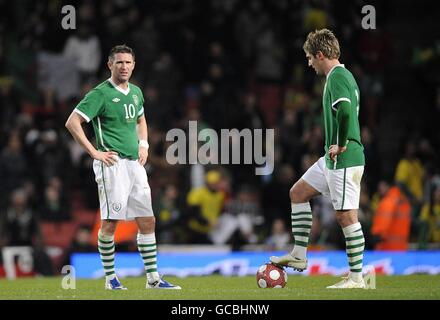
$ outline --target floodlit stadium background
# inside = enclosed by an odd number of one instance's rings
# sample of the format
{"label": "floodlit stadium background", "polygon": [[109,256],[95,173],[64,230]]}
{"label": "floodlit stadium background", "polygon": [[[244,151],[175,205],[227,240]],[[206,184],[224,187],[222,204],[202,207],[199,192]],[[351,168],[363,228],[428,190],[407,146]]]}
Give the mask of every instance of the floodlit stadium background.
{"label": "floodlit stadium background", "polygon": [[[341,44],[341,61],[354,73],[361,90],[360,120],[367,164],[363,180],[360,216],[366,238],[366,262],[384,274],[440,273],[440,186],[439,161],[440,135],[436,125],[440,117],[440,36],[435,14],[440,9],[434,1],[383,1],[239,1],[235,0],[185,1],[166,0],[46,1],[0,1],[0,136],[0,276],[59,275],[62,266],[73,263],[82,277],[100,277],[96,244],[98,197],[90,159],[71,138],[64,126],[67,117],[86,92],[109,76],[106,64],[108,51],[113,45],[125,43],[135,49],[136,67],[132,80],[142,88],[146,99],[145,110],[149,128],[150,157],[146,167],[153,194],[153,205],[157,219],[158,263],[165,273],[179,275],[218,272],[225,274],[250,274],[275,251],[291,250],[289,188],[323,152],[323,134],[321,116],[321,97],[324,80],[307,67],[302,45],[308,32],[326,26],[334,31]],[[166,160],[166,133],[173,128],[187,129],[189,121],[197,121],[199,129],[275,129],[273,174],[255,176],[255,165],[170,165]],[[344,250],[344,240],[327,199],[317,198],[312,204],[315,217],[310,246],[311,273],[343,274],[345,270]],[[397,210],[392,225],[402,224],[404,239],[401,243],[411,254],[372,250],[380,249],[379,235],[386,238],[387,230],[378,233],[384,220],[373,219],[390,183],[399,182],[400,191],[410,197],[411,213],[405,217]],[[223,222],[207,232],[198,233],[190,223],[198,214],[188,206],[188,193],[204,184],[205,174],[210,170],[221,172],[218,189],[227,196],[214,222]],[[135,228],[129,222],[118,229],[117,248],[116,268],[128,275],[141,274],[142,267],[135,243]],[[62,7],[68,4],[76,8],[76,30],[62,29]],[[362,7],[367,4],[375,6],[376,29],[362,29]]]}

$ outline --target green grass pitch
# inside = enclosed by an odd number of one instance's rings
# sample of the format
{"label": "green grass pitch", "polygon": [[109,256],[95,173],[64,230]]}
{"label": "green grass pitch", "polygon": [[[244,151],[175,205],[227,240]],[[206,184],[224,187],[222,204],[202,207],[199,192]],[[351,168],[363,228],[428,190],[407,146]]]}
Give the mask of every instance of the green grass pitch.
{"label": "green grass pitch", "polygon": [[103,279],[95,280],[77,279],[75,289],[66,290],[61,287],[62,277],[44,278],[27,278],[15,280],[0,280],[0,300],[12,299],[25,300],[33,299],[68,300],[205,300],[328,300],[371,299],[375,300],[390,299],[409,299],[414,300],[421,299],[440,300],[440,275],[433,276],[427,275],[397,276],[376,276],[376,290],[355,289],[351,290],[330,290],[324,288],[339,281],[339,277],[327,276],[289,276],[287,286],[282,289],[261,289],[257,287],[255,277],[224,277],[218,275],[214,276],[189,277],[185,278],[166,277],[168,281],[182,286],[183,290],[145,290],[145,278],[126,278],[121,281],[129,289],[125,291],[105,291]]}

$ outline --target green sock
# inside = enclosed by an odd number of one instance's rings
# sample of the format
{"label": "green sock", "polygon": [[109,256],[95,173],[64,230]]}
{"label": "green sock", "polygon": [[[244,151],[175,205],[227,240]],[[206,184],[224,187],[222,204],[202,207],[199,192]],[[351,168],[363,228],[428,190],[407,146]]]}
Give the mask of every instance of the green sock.
{"label": "green sock", "polygon": [[144,268],[147,276],[148,282],[151,283],[159,280],[159,275],[157,269],[157,251],[155,235],[154,233],[148,234],[142,234],[138,233],[137,237],[138,249],[141,255],[144,264]]}
{"label": "green sock", "polygon": [[106,277],[112,278],[116,276],[114,267],[115,263],[115,251],[114,236],[104,235],[99,230],[98,235],[98,250],[100,254],[101,261],[106,275]]}
{"label": "green sock", "polygon": [[294,248],[291,254],[296,258],[305,259],[307,250],[312,223],[312,212],[310,204],[308,203],[292,203],[292,211],[291,215],[292,227],[292,231],[294,242]]}
{"label": "green sock", "polygon": [[349,276],[356,281],[360,281],[362,278],[363,256],[365,243],[364,236],[362,231],[361,224],[358,222],[348,226],[342,229],[345,237],[346,245],[346,251],[350,268],[350,272]]}

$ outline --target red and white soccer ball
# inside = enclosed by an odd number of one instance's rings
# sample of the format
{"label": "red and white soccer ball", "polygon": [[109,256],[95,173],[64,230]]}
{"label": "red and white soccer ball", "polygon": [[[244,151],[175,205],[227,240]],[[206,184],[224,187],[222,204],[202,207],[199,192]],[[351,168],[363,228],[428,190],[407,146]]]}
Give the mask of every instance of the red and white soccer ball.
{"label": "red and white soccer ball", "polygon": [[270,263],[267,263],[261,266],[260,266],[257,272],[256,277],[257,283],[260,288],[284,288],[287,282],[287,274],[284,269]]}

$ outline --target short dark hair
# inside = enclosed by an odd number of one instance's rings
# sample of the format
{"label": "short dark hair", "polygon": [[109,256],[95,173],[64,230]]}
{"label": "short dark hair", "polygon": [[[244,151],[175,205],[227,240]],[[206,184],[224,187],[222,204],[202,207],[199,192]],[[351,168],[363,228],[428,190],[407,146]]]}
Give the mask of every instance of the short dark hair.
{"label": "short dark hair", "polygon": [[118,45],[113,47],[110,51],[108,58],[110,60],[114,60],[114,58],[115,54],[120,53],[128,53],[132,55],[134,61],[135,59],[135,55],[133,49],[124,44],[122,45]]}

